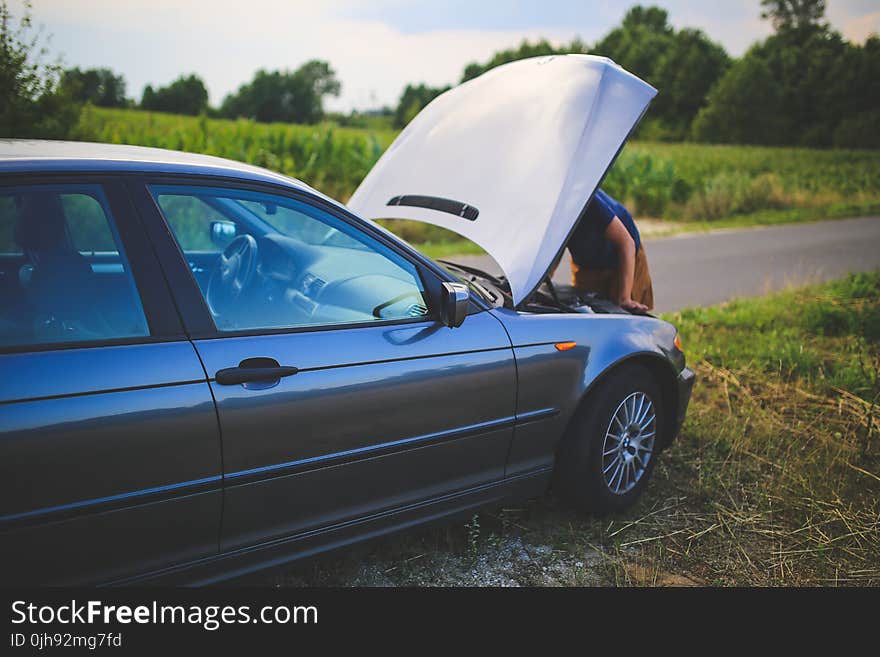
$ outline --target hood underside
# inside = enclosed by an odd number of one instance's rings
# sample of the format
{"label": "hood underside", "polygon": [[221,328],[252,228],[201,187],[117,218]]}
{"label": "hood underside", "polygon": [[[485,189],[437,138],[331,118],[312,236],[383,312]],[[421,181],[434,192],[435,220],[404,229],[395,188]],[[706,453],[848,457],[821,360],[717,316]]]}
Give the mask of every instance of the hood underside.
{"label": "hood underside", "polygon": [[519,304],[534,291],[565,244],[584,208],[657,90],[605,58],[585,55],[566,55],[527,59],[500,66],[437,97],[415,117],[390,146],[352,196],[348,205],[355,212],[370,219],[395,218],[416,220],[447,228],[476,243],[494,258],[508,279],[514,303]]}

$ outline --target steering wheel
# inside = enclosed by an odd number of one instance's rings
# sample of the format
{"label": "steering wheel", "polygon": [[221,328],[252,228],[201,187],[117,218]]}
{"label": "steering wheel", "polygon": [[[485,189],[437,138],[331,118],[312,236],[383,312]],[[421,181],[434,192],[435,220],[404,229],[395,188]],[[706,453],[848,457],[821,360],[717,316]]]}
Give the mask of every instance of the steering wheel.
{"label": "steering wheel", "polygon": [[248,234],[242,234],[233,239],[219,256],[217,265],[209,280],[206,297],[208,305],[213,315],[221,316],[231,310],[233,304],[240,298],[243,291],[249,286],[255,275],[258,261],[258,246],[254,237]]}

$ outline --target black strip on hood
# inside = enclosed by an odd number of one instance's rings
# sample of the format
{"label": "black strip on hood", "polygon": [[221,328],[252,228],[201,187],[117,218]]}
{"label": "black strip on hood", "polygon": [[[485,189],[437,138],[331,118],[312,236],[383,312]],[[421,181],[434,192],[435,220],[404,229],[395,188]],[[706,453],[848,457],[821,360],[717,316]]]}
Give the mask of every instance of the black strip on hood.
{"label": "black strip on hood", "polygon": [[475,207],[459,201],[430,196],[416,195],[403,195],[396,196],[389,200],[386,205],[391,206],[400,206],[419,207],[438,211],[458,216],[470,221],[475,221],[479,214],[479,210]]}

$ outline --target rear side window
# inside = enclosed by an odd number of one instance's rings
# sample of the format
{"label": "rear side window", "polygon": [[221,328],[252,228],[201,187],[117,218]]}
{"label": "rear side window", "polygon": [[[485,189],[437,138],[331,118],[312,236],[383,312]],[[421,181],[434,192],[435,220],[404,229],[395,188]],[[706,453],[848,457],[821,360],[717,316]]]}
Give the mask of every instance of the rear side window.
{"label": "rear side window", "polygon": [[85,254],[105,253],[118,255],[119,251],[107,216],[101,203],[96,195],[84,193],[59,194],[63,212],[66,217],[73,249]]}
{"label": "rear side window", "polygon": [[17,215],[15,200],[13,196],[0,196],[0,254],[8,255],[21,254],[21,250],[15,241],[14,236],[14,231]]}
{"label": "rear side window", "polygon": [[106,199],[100,186],[94,185],[0,186],[0,348],[145,337],[149,332],[141,302]]}

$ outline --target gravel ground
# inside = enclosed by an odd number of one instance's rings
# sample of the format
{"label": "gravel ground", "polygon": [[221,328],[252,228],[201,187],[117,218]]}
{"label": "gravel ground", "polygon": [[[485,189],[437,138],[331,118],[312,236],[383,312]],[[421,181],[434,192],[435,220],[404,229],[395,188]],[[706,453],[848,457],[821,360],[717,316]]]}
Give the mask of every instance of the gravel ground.
{"label": "gravel ground", "polygon": [[468,522],[405,532],[255,575],[243,584],[281,587],[326,586],[380,587],[400,586],[483,587],[553,586],[595,586],[616,582],[613,565],[620,562],[620,553],[600,547],[597,539],[610,521],[584,517],[560,505],[549,495],[518,507],[480,514]]}
{"label": "gravel ground", "polygon": [[[380,587],[405,585],[412,586],[518,587],[524,585],[558,585],[580,580],[584,584],[599,584],[598,578],[591,576],[591,568],[602,559],[598,552],[585,558],[576,558],[572,555],[556,551],[551,546],[531,544],[519,537],[501,539],[472,556],[440,551],[415,557],[402,565],[394,561],[382,561],[366,563],[356,571],[348,582],[350,586]],[[403,582],[399,576],[405,573]]]}

